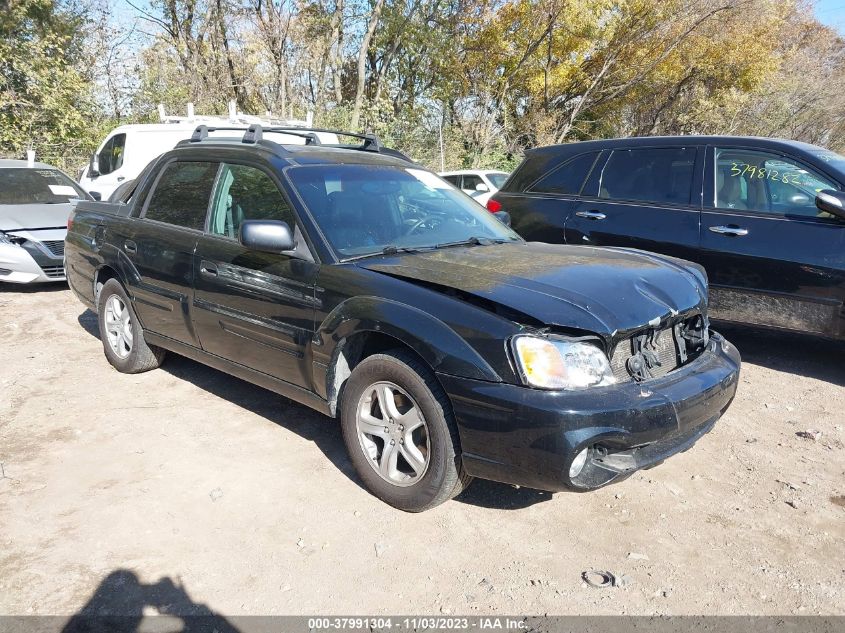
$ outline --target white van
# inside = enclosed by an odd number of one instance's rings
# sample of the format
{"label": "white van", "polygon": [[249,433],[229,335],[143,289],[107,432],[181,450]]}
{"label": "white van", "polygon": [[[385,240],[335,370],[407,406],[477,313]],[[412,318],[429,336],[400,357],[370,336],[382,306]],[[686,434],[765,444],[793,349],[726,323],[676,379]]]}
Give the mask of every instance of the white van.
{"label": "white van", "polygon": [[[259,123],[263,126],[298,127],[310,127],[310,115],[307,121],[297,120],[286,120],[248,115],[236,112],[230,103],[230,117],[194,116],[192,104],[188,104],[188,116],[165,116],[163,106],[158,106],[162,124],[132,124],[119,126],[110,132],[92,156],[88,166],[82,172],[79,179],[80,186],[95,198],[107,200],[118,186],[127,181],[135,179],[150,161],[173,148],[180,140],[189,139],[198,125],[202,124],[212,127],[218,126],[246,130],[252,123]],[[305,138],[280,134],[278,140],[274,135],[273,140],[289,144],[304,144]],[[338,144],[338,137],[334,134],[321,132],[316,134],[322,143]],[[210,132],[208,136],[231,136],[237,132],[220,130],[215,132]]]}

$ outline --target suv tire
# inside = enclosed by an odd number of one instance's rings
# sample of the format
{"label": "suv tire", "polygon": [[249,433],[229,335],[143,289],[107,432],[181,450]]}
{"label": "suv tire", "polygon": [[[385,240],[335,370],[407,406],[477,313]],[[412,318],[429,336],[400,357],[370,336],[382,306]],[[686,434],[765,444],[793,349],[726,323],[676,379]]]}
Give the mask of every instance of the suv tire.
{"label": "suv tire", "polygon": [[402,350],[393,350],[368,357],[356,366],[344,387],[341,404],[341,423],[344,441],[353,466],[368,490],[388,504],[407,512],[420,512],[436,506],[456,496],[472,481],[464,472],[461,465],[458,433],[448,398],[430,370],[412,355]]}
{"label": "suv tire", "polygon": [[109,279],[98,292],[98,324],[105,355],[111,365],[122,373],[133,374],[148,371],[159,367],[165,355],[165,350],[147,344],[134,310],[125,290],[117,279]]}

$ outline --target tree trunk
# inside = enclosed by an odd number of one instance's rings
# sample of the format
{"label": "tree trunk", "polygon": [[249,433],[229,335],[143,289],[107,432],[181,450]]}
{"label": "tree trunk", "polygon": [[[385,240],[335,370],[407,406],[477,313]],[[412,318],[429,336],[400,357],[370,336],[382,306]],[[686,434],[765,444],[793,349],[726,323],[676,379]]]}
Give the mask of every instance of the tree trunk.
{"label": "tree trunk", "polygon": [[355,102],[350,125],[352,130],[356,130],[359,126],[360,115],[364,97],[367,53],[374,33],[377,27],[384,0],[376,0],[369,21],[367,30],[363,38],[358,55],[357,70],[357,80]]}

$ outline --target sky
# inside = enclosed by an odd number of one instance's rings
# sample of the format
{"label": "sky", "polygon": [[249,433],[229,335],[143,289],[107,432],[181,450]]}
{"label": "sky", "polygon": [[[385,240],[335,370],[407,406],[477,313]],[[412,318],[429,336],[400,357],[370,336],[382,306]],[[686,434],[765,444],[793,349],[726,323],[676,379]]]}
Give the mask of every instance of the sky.
{"label": "sky", "polygon": [[816,4],[815,13],[818,20],[823,23],[836,28],[845,35],[845,0],[816,0]]}

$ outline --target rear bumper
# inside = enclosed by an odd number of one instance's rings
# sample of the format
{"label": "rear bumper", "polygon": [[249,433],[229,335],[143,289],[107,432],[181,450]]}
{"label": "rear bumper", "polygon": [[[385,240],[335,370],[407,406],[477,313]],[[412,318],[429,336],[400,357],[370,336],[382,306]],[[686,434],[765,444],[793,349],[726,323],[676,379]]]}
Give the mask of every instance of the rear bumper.
{"label": "rear bumper", "polygon": [[[715,332],[706,350],[691,363],[661,378],[638,384],[633,382],[576,392],[544,391],[508,384],[484,382],[445,375],[438,376],[451,399],[459,428],[464,466],[469,475],[546,490],[591,490],[625,478],[637,470],[654,466],[673,454],[686,450],[711,429],[733,400],[738,382],[740,358],[736,348]],[[580,474],[570,480],[569,469],[576,455],[588,448],[588,459]]]}
{"label": "rear bumper", "polygon": [[0,244],[0,282],[19,283],[37,283],[63,281],[65,277],[62,254],[55,255],[39,242],[33,241],[28,241],[23,245],[11,244]]}

